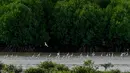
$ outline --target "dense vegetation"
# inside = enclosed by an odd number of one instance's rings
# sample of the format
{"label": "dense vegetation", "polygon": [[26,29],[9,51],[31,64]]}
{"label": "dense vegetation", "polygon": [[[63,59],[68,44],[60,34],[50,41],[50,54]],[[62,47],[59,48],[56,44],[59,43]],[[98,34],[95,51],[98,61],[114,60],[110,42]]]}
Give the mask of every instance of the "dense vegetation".
{"label": "dense vegetation", "polygon": [[[116,51],[114,52],[126,51],[127,48],[130,48],[129,43],[130,45],[130,20],[129,22],[130,16],[130,1],[128,0],[0,0],[0,39],[1,51],[45,51],[43,52],[50,51],[56,52],[58,51],[62,51],[67,52],[65,51],[76,52],[81,51],[85,52],[98,51]],[[49,48],[44,47],[44,42],[48,42]]]}
{"label": "dense vegetation", "polygon": [[[90,60],[86,61],[85,61],[83,66],[78,66],[78,65],[73,67],[72,69],[69,69],[66,65],[62,64],[58,64],[54,62],[50,61],[48,61],[42,62],[35,67],[32,67],[24,70],[23,71],[22,66],[17,66],[19,67],[12,65],[8,65],[1,63],[0,66],[0,73],[130,73],[130,72],[122,72],[119,70],[118,69],[114,70],[113,69],[101,71],[98,70],[98,67],[94,66],[94,63]],[[107,68],[111,66],[108,66],[104,64]],[[113,64],[109,64],[107,65],[111,65]]]}

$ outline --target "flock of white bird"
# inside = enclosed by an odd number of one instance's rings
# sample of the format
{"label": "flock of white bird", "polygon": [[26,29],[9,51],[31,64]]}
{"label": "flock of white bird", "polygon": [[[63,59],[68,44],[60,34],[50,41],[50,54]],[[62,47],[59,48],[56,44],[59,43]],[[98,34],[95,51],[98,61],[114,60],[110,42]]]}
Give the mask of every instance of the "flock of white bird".
{"label": "flock of white bird", "polygon": [[[126,59],[123,57],[128,57],[129,55],[129,53],[127,52],[123,52],[117,55],[117,54],[113,52],[103,53],[99,53],[101,54],[93,52],[91,53],[77,53],[79,54],[75,53],[62,53],[59,52],[55,53],[47,53],[49,54],[41,53],[34,53],[30,55],[26,55],[12,54],[6,54],[2,56],[0,56],[0,59],[1,57],[3,61],[1,62],[9,63],[7,62],[12,60],[11,64],[16,61],[22,63],[23,65],[22,61],[20,60],[24,60],[23,62],[26,62],[27,59],[27,65],[32,66],[30,65],[34,65],[33,62],[35,62],[37,64],[38,61],[44,61],[43,60],[47,61],[45,60],[49,61],[52,60],[50,61],[55,61],[59,62],[64,63],[64,61],[68,63],[69,62],[71,63],[75,61],[76,64],[80,62],[79,60],[83,61],[82,60],[90,59],[90,58],[94,60],[98,58],[99,59],[104,58],[104,59],[108,58],[107,60],[111,61],[112,61],[114,57],[114,61],[116,57],[120,57],[123,61],[124,60]],[[44,43],[46,47],[49,47],[46,42]],[[32,64],[30,61],[32,61],[33,60]],[[106,61],[106,60],[102,60],[102,61]],[[108,59],[111,58],[110,60]],[[36,59],[37,61],[35,61]]]}
{"label": "flock of white bird", "polygon": [[[92,57],[96,56],[95,52],[89,53],[86,54],[88,55],[83,55],[82,53],[77,56],[78,55],[74,55],[72,52],[71,54],[69,53],[62,55],[61,54],[59,51],[58,54],[57,52],[55,58],[53,54],[52,56],[51,52],[50,54],[46,56],[46,59],[54,57],[54,58],[58,59],[63,58],[61,59],[66,58],[79,57],[79,58],[88,57]],[[32,56],[28,56],[27,59],[40,59],[41,57],[45,57],[40,54],[42,53],[35,54],[35,52]],[[6,54],[8,55],[4,55],[4,59],[16,59],[20,56],[16,55],[11,54],[13,55]],[[102,54],[97,56],[102,56],[100,57],[104,56],[108,57],[112,57],[117,56],[112,52],[110,53],[105,53],[107,54],[101,53]],[[124,57],[129,56],[129,53],[127,52],[122,52],[120,55],[120,57]],[[44,44],[46,47],[49,47],[45,41]]]}
{"label": "flock of white bird", "polygon": [[[102,56],[107,57],[112,57],[117,56],[113,53],[105,53],[107,54],[101,53],[100,55],[96,55],[96,53],[92,52],[94,53],[83,54],[81,53],[77,55],[72,54],[74,53],[70,53],[64,54],[64,55],[59,52],[57,53],[52,55],[52,53],[51,53],[47,55],[42,55],[41,53],[35,54],[35,53],[32,55],[27,56],[23,56],[25,58],[26,57],[26,59],[37,59],[44,58],[44,60],[46,56],[46,59],[53,58],[57,59],[61,59],[65,58],[70,59],[74,57],[82,58],[85,57],[83,58],[90,57],[95,57],[93,56],[104,57]],[[8,54],[6,55],[4,55],[3,58],[6,59],[18,59],[18,57],[23,57],[21,56],[19,56],[15,54],[10,54],[12,55]],[[128,52],[124,52],[120,54],[120,57],[125,57],[129,56],[129,53]],[[23,59],[24,58],[22,58],[22,59]]]}

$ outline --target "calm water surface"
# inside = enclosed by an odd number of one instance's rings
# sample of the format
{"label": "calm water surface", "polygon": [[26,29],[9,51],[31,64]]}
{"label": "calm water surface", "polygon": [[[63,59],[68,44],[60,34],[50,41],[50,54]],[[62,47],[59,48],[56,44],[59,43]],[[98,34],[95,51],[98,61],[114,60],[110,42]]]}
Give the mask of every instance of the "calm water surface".
{"label": "calm water surface", "polygon": [[130,56],[124,57],[120,57],[119,54],[112,56],[114,57],[110,57],[103,55],[105,56],[101,56],[98,54],[94,56],[87,56],[87,54],[83,54],[79,53],[72,54],[74,55],[70,57],[70,55],[72,55],[71,53],[67,55],[67,53],[63,53],[59,55],[61,56],[57,56],[57,53],[51,53],[51,56],[50,53],[1,53],[0,56],[0,61],[2,61],[2,63],[9,64],[13,64],[17,66],[22,66],[24,70],[25,69],[26,69],[30,67],[37,67],[35,66],[41,62],[48,61],[52,61],[60,64],[64,64],[68,66],[70,68],[74,67],[76,65],[83,65],[84,60],[90,60],[94,61],[95,65],[98,65],[99,66],[99,70],[104,70],[104,68],[99,65],[102,64],[107,63],[109,62],[115,65],[113,66],[115,67],[109,68],[112,69],[120,69],[122,71],[130,71]]}

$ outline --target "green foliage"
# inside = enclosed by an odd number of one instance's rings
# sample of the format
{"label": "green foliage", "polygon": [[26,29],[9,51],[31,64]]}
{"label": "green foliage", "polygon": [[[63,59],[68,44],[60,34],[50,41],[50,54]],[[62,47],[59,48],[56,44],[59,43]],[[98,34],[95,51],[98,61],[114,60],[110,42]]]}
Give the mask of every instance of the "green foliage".
{"label": "green foliage", "polygon": [[69,68],[63,64],[57,64],[57,66],[56,67],[58,71],[69,71]]}
{"label": "green foliage", "polygon": [[14,71],[16,67],[13,65],[6,65],[5,70],[8,72],[14,72]]}
{"label": "green foliage", "polygon": [[71,73],[71,71],[54,71],[51,73]]}
{"label": "green foliage", "polygon": [[17,1],[13,1],[10,3],[6,5],[1,6],[0,9],[0,35],[1,41],[7,44],[7,45],[20,46],[29,45],[31,44],[35,46],[44,45],[44,42],[49,40],[49,36],[47,32],[46,31],[45,24],[44,11],[42,6],[42,2],[39,0],[21,0],[23,1],[18,0]]}
{"label": "green foliage", "polygon": [[4,72],[15,73],[21,73],[23,70],[21,66],[18,67],[11,64],[12,65],[4,65],[4,68],[2,69]]}
{"label": "green foliage", "polygon": [[110,63],[105,63],[107,64],[101,64],[101,67],[102,65],[105,69],[105,71],[109,68],[114,66],[114,65]]}
{"label": "green foliage", "polygon": [[[117,69],[114,70],[100,71],[91,67],[87,66],[76,66],[71,69],[70,69],[63,64],[57,64],[53,62],[49,61],[45,61],[47,62],[43,62],[36,67],[31,67],[27,69],[26,69],[23,71],[21,66],[18,67],[13,65],[6,65],[4,64],[2,69],[1,72],[4,73],[22,73],[20,72],[29,73],[121,73],[121,71]],[[107,68],[113,65],[110,63],[106,64],[102,64],[108,67]],[[88,60],[89,62],[92,60]],[[127,73],[129,73],[128,71]],[[88,66],[88,63],[87,64]],[[89,64],[90,66],[90,63]]]}
{"label": "green foliage", "polygon": [[46,61],[44,62],[40,62],[42,63],[38,64],[38,68],[42,68],[47,70],[48,72],[51,71],[51,72],[56,71],[69,71],[69,68],[63,64],[57,64],[54,62],[50,61]]}
{"label": "green foliage", "polygon": [[42,62],[39,64],[38,65],[39,68],[50,69],[51,69],[55,68],[57,64],[51,61],[44,61],[46,62]]}
{"label": "green foliage", "polygon": [[0,69],[1,71],[4,67],[4,64],[0,61]]}
{"label": "green foliage", "polygon": [[[54,38],[59,40],[56,40],[60,42],[60,44],[65,45],[73,45],[77,47],[80,47],[84,45],[85,44],[91,45],[94,43],[90,43],[93,41],[94,42],[93,38],[97,38],[97,39],[101,38],[100,34],[102,34],[102,30],[104,29],[103,20],[102,21],[103,17],[103,12],[98,5],[95,4],[85,0],[67,0],[69,1],[65,0],[67,1],[61,1],[57,2],[54,9],[54,13],[55,23],[52,27],[52,32],[53,36],[57,37],[56,38]],[[101,29],[97,29],[101,27],[102,27]],[[98,36],[96,37],[95,35],[97,34]]]}
{"label": "green foliage", "polygon": [[105,8],[109,5],[110,1],[111,0],[95,0],[95,1],[100,7]]}
{"label": "green foliage", "polygon": [[21,66],[20,66],[16,68],[14,72],[17,73],[21,73],[23,70]]}
{"label": "green foliage", "polygon": [[111,70],[111,73],[121,73],[121,71],[117,69],[115,70]]}
{"label": "green foliage", "polygon": [[72,73],[96,73],[96,70],[90,67],[80,66],[76,66],[78,67],[75,67],[72,69]]}
{"label": "green foliage", "polygon": [[46,73],[44,69],[40,68],[30,68],[26,70],[25,69],[25,73]]}
{"label": "green foliage", "polygon": [[[8,9],[8,13],[4,13],[0,18],[0,20],[1,28],[0,26],[1,32],[0,30],[1,36],[1,40],[6,43],[9,44],[13,45],[17,45],[22,44],[24,40],[23,41],[23,37],[25,37],[24,33],[23,35],[23,30],[25,30],[25,28],[23,28],[25,25],[26,24],[31,24],[26,22],[29,22],[28,20],[31,20],[28,18],[32,18],[30,16],[30,11],[29,13],[28,9],[23,8],[24,6],[23,4],[19,3],[12,3],[8,5],[7,5],[4,7],[2,8]],[[23,17],[26,16],[26,18],[20,20],[19,18],[21,17],[21,18]],[[25,13],[28,15],[27,17],[25,14]],[[25,21],[25,24],[23,24],[24,23]],[[3,12],[3,9],[2,10]]]}
{"label": "green foliage", "polygon": [[93,68],[94,62],[91,61],[93,60],[86,60],[88,61],[84,61],[84,65],[89,67]]}
{"label": "green foliage", "polygon": [[[75,48],[76,52],[81,46],[87,47],[86,51],[93,51],[91,50],[100,51],[106,51],[110,49],[107,48],[111,48],[110,50],[115,51],[123,51],[125,47],[126,48],[130,46],[127,45],[130,43],[130,27],[129,23],[130,16],[129,18],[130,12],[130,1],[128,0],[0,0],[0,43],[2,44],[6,44],[6,46],[22,47],[27,46],[39,47],[44,46],[44,42],[48,42],[50,47],[53,48],[50,50],[67,50],[63,48]],[[105,48],[105,50],[104,49],[100,48]]]}
{"label": "green foliage", "polygon": [[130,3],[129,1],[125,1],[119,0],[117,1],[111,0],[111,2],[106,9],[106,13],[109,24],[108,23],[109,27],[109,33],[108,35],[109,41],[113,46],[112,45],[113,50],[114,48],[118,48],[118,50],[116,49],[116,51],[122,51],[119,49],[123,49],[122,50],[124,49],[122,48],[127,46],[127,43],[125,43],[130,41],[128,39],[129,35],[129,31],[130,33],[129,29],[130,25],[129,27],[129,19],[128,21],[129,17],[129,3]]}
{"label": "green foliage", "polygon": [[103,73],[121,73],[121,71],[117,69],[115,70],[106,71]]}

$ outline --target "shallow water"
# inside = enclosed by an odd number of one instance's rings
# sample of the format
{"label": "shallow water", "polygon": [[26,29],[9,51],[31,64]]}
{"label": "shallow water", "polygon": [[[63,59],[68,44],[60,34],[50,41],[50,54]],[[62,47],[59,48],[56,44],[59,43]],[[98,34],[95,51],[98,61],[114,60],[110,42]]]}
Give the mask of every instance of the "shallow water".
{"label": "shallow water", "polygon": [[22,69],[26,69],[30,67],[37,67],[35,66],[41,62],[46,61],[52,61],[60,64],[64,64],[68,66],[70,68],[71,68],[75,65],[83,65],[83,61],[86,60],[90,60],[94,61],[95,65],[98,65],[99,66],[99,70],[104,70],[104,68],[99,65],[102,64],[107,63],[109,62],[115,65],[113,66],[115,67],[109,68],[112,69],[118,69],[122,71],[130,71],[130,56],[124,57],[116,56],[112,57],[102,56],[103,57],[99,56],[92,56],[94,57],[90,56],[88,57],[84,55],[82,56],[78,56],[80,55],[76,54],[72,57],[66,57],[66,54],[63,54],[59,56],[61,57],[56,57],[56,54],[53,54],[53,55],[49,57],[48,54],[49,56],[49,52],[47,55],[47,53],[45,54],[39,54],[41,55],[37,57],[38,54],[31,54],[25,55],[25,54],[23,55],[19,54],[15,55],[17,54],[11,54],[7,56],[7,54],[3,55],[5,54],[0,55],[0,61],[1,59],[2,63],[9,64],[13,64],[17,66],[21,66],[20,65],[24,68]]}

